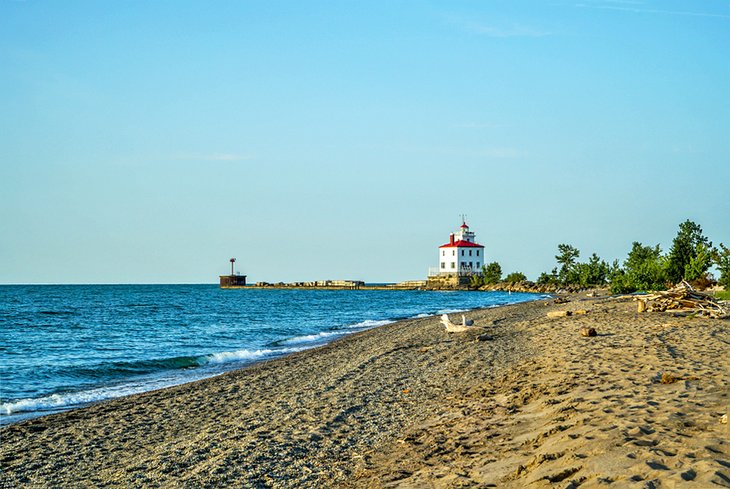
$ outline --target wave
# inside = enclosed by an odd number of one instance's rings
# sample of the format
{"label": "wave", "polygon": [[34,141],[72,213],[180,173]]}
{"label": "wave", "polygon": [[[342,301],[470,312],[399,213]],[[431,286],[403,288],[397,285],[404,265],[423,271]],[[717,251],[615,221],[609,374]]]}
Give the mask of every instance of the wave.
{"label": "wave", "polygon": [[99,388],[74,393],[54,394],[37,398],[30,398],[13,401],[0,404],[0,414],[7,415],[22,412],[27,412],[43,410],[50,410],[69,406],[80,405],[141,392],[148,389],[144,388],[137,389],[133,388],[125,389],[103,388]]}
{"label": "wave", "polygon": [[346,326],[346,328],[351,329],[365,329],[372,328],[389,324],[396,322],[395,320],[367,320]]}
{"label": "wave", "polygon": [[[130,395],[170,386],[205,377],[211,375],[201,372],[200,375],[190,378],[144,379],[120,385],[98,387],[76,392],[56,393],[36,398],[29,398],[10,401],[0,404],[0,415],[10,415],[16,413],[51,410],[83,405],[104,400]],[[242,350],[223,352],[200,356],[181,357],[133,362],[118,362],[111,367],[117,371],[125,371],[129,373],[149,373],[198,367],[209,365],[257,360],[300,351],[305,348],[280,348],[272,349]]]}
{"label": "wave", "polygon": [[84,366],[67,366],[54,369],[54,373],[70,378],[83,379],[105,380],[156,373],[166,371],[187,369],[198,367],[206,363],[205,356],[182,356],[178,357],[155,359],[149,359],[130,361],[122,361],[107,363],[101,363]]}
{"label": "wave", "polygon": [[259,359],[291,353],[304,350],[302,348],[281,348],[277,349],[265,349],[249,350],[245,349],[236,351],[224,352],[198,357],[200,365],[211,364],[216,364]]}
{"label": "wave", "polygon": [[336,336],[340,336],[347,333],[340,331],[324,331],[318,333],[306,335],[298,336],[276,342],[276,344],[292,344],[307,343],[318,342],[330,337]]}
{"label": "wave", "polygon": [[299,348],[279,348],[277,349],[260,349],[252,350],[246,349],[214,353],[206,355],[173,357],[169,358],[116,362],[86,367],[70,367],[63,373],[71,377],[100,379],[150,374],[167,371],[190,369],[204,366],[210,364],[219,364],[252,360],[299,351]]}
{"label": "wave", "polygon": [[368,329],[393,323],[396,320],[365,320],[360,322],[343,326],[344,330],[326,331],[310,334],[298,336],[273,342],[272,345],[276,346],[280,345],[303,344],[307,343],[312,344],[319,344],[339,336],[347,335],[357,329],[360,330]]}

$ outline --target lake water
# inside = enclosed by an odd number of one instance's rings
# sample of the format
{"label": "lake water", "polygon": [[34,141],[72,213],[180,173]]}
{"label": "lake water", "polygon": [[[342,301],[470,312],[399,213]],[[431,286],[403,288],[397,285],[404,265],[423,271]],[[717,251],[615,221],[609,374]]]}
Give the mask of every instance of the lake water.
{"label": "lake water", "polygon": [[102,400],[146,391],[208,377],[258,361],[317,346],[344,335],[403,319],[495,306],[536,299],[540,295],[496,292],[352,290],[290,290],[272,289],[224,290],[215,285],[77,285],[11,286],[0,286],[0,425]]}

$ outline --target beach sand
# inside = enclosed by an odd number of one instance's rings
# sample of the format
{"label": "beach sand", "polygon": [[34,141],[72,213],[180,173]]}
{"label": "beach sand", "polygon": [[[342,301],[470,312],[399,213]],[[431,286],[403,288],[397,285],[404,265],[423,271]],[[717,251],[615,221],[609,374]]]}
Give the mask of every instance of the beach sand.
{"label": "beach sand", "polygon": [[[581,300],[573,294],[569,303],[555,304],[549,300],[470,312],[466,315],[484,328],[448,335],[435,317],[403,321],[347,337],[320,348],[306,351],[198,382],[116,400],[12,425],[0,430],[0,487],[564,487],[730,487],[730,430],[721,420],[730,403],[730,321],[680,317],[667,313],[637,313],[635,302],[600,299]],[[548,319],[548,311],[583,309],[587,314]],[[582,326],[595,327],[599,336],[584,338],[578,334]]]}

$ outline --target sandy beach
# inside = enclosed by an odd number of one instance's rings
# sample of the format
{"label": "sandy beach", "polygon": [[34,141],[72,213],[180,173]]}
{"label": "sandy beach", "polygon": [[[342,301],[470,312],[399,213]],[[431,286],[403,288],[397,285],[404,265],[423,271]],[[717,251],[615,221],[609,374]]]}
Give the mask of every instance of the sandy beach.
{"label": "sandy beach", "polygon": [[[562,487],[730,487],[730,428],[722,420],[730,403],[730,321],[675,316],[670,313],[637,313],[635,302],[597,299],[574,294],[563,305],[546,300],[467,313],[481,329],[448,335],[435,317],[403,321],[349,336],[328,345],[194,383],[120,399],[12,425],[0,431],[0,487]],[[587,311],[570,317],[547,318],[548,311]],[[581,326],[595,327],[599,336],[589,338],[578,335]]]}

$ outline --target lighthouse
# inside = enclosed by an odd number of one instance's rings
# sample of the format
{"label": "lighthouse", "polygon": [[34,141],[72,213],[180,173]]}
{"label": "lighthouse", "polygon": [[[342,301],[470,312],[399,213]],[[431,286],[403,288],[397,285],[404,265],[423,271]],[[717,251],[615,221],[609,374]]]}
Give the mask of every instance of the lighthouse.
{"label": "lighthouse", "polygon": [[462,223],[459,229],[455,233],[451,233],[449,237],[449,242],[439,247],[439,262],[438,275],[448,275],[467,276],[476,273],[481,273],[482,266],[484,262],[484,247],[476,242],[475,237],[475,233],[471,231],[465,220],[466,219],[462,219]]}
{"label": "lighthouse", "polygon": [[231,275],[220,275],[219,278],[220,288],[227,288],[246,287],[246,276],[235,272],[234,266],[237,258],[232,258],[228,261],[231,263]]}

